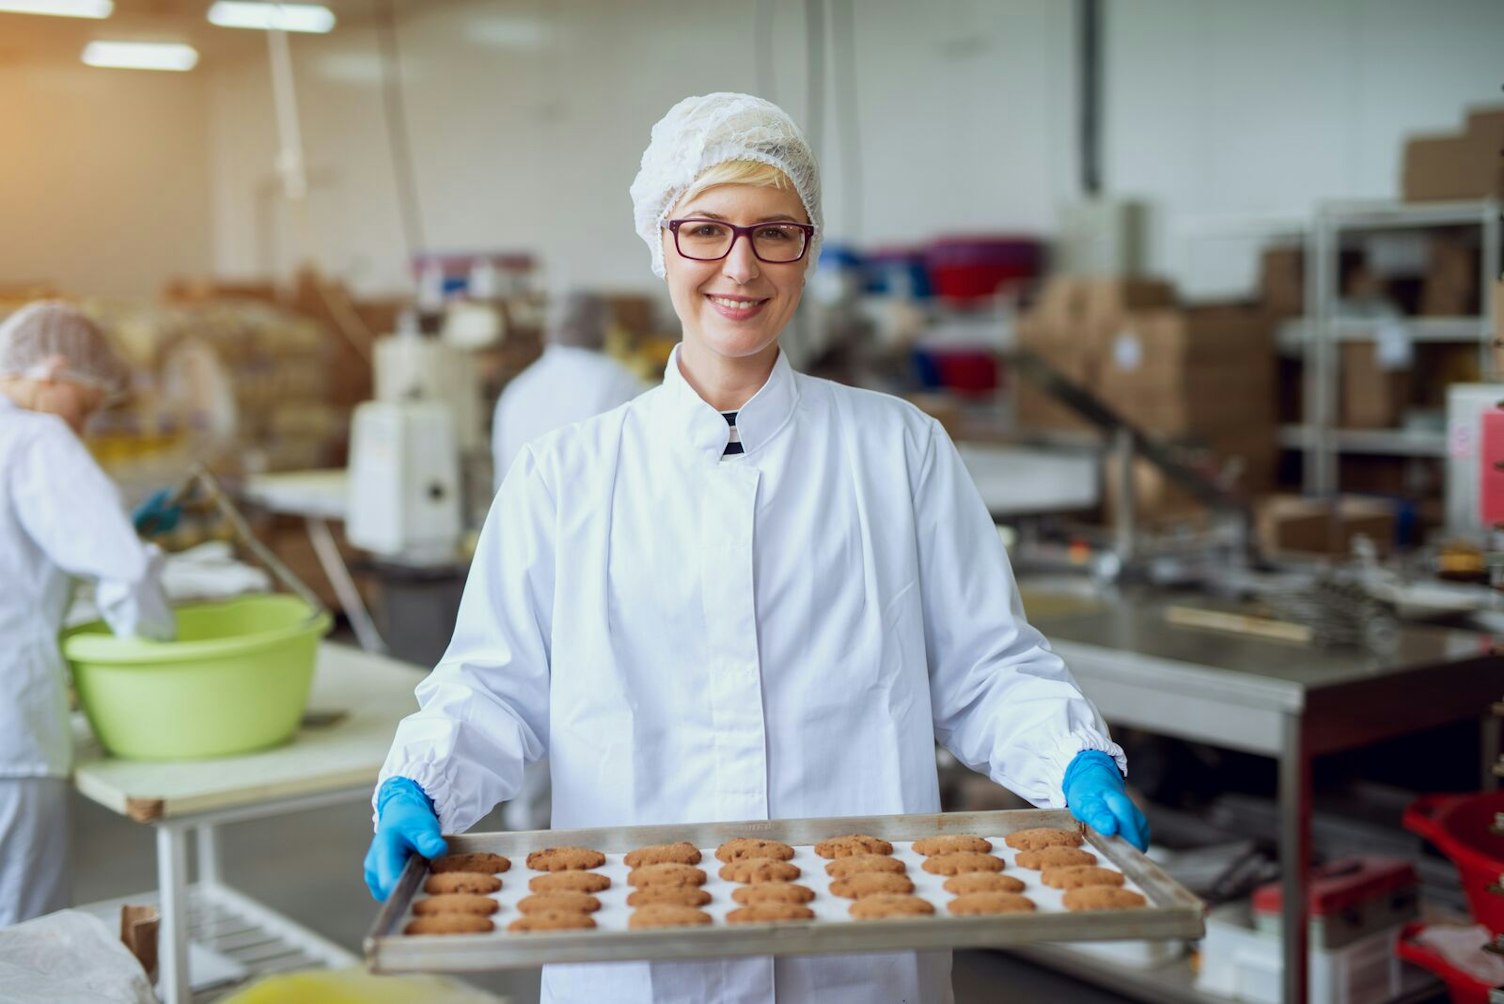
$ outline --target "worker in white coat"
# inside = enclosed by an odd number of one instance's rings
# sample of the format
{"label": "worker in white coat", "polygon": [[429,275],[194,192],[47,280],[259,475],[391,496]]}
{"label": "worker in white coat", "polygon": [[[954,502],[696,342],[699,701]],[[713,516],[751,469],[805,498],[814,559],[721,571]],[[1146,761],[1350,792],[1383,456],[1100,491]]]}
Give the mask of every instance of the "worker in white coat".
{"label": "worker in white coat", "polygon": [[[66,696],[66,674],[57,639],[75,578],[94,579],[98,610],[116,633],[170,639],[175,624],[159,586],[160,551],[140,541],[113,485],[79,440],[88,419],[124,381],[126,370],[98,328],[75,309],[53,301],[23,307],[0,324],[0,584],[0,790],[0,928],[63,908],[69,904],[67,794],[73,747]],[[158,500],[156,510],[141,516],[161,522],[170,507]]]}
{"label": "worker in white coat", "polygon": [[[530,444],[509,471],[482,533],[449,651],[417,691],[420,709],[400,724],[376,794],[377,825],[366,876],[378,899],[388,894],[406,855],[443,853],[442,831],[461,832],[518,789],[525,762],[551,757],[555,828],[939,812],[935,744],[1039,806],[1068,806],[1090,825],[1143,845],[1147,828],[1124,792],[1124,755],[1045,639],[1026,622],[1006,555],[979,495],[941,425],[901,400],[794,373],[778,346],[820,239],[820,195],[814,158],[795,124],[773,104],[747,95],[715,94],[681,101],[655,127],[632,191],[637,224],[684,328],[661,385],[625,406]],[[546,1002],[805,1002],[825,1004],[949,1001],[949,951],[544,967]]]}
{"label": "worker in white coat", "polygon": [[630,370],[604,352],[610,310],[603,296],[582,292],[569,292],[552,305],[546,332],[546,345],[542,355],[507,384],[498,399],[493,416],[491,444],[497,487],[524,445],[546,433],[615,408],[642,393],[647,388]]}
{"label": "worker in white coat", "polygon": [[[497,401],[492,424],[492,452],[498,488],[508,469],[526,444],[546,433],[612,409],[634,398],[647,389],[633,373],[603,351],[609,318],[608,304],[600,295],[570,291],[553,303],[546,331],[547,344],[542,356],[507,384]],[[503,808],[503,820],[508,829],[529,830],[548,826],[550,790],[547,761],[531,762],[525,770],[523,787]]]}

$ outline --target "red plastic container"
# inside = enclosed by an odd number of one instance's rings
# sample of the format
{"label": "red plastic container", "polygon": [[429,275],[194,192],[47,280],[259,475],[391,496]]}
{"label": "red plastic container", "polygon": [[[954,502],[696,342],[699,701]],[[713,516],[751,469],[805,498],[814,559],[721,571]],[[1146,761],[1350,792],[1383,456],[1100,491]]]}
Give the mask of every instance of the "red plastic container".
{"label": "red plastic container", "polygon": [[1481,981],[1470,974],[1456,968],[1443,956],[1429,947],[1411,940],[1426,927],[1423,923],[1409,924],[1402,930],[1395,949],[1400,958],[1426,969],[1441,978],[1448,988],[1453,1004],[1487,1004],[1492,986]]}
{"label": "red plastic container", "polygon": [[1409,806],[1403,815],[1403,825],[1429,840],[1457,865],[1474,919],[1496,935],[1504,932],[1504,895],[1489,889],[1498,885],[1504,872],[1504,837],[1491,832],[1497,814],[1504,811],[1504,792],[1466,794],[1446,794],[1422,796]]}
{"label": "red plastic container", "polygon": [[1034,278],[1041,273],[1044,261],[1044,246],[1038,239],[1006,236],[940,237],[925,251],[925,260],[933,289],[939,296],[956,301],[970,301],[994,296],[1004,283]]}
{"label": "red plastic container", "polygon": [[[1320,947],[1336,949],[1381,930],[1389,930],[1417,916],[1418,879],[1413,865],[1406,860],[1371,856],[1334,860],[1311,870],[1308,889],[1308,914],[1321,932]],[[1256,926],[1278,925],[1283,903],[1283,887],[1278,881],[1257,888],[1251,898]]]}

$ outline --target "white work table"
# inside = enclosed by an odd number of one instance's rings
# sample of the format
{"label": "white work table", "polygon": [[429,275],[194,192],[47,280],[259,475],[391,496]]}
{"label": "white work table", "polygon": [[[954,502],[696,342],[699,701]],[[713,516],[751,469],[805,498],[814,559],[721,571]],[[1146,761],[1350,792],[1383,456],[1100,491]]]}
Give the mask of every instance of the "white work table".
{"label": "white work table", "polygon": [[[335,713],[332,721],[303,727],[288,744],[256,753],[197,761],[149,762],[121,760],[107,756],[85,727],[79,733],[73,782],[81,794],[103,806],[156,829],[160,912],[159,991],[165,1004],[184,1004],[191,1000],[188,947],[191,923],[208,944],[234,957],[234,951],[213,943],[255,930],[263,934],[247,961],[250,969],[293,955],[336,966],[357,965],[359,958],[226,885],[219,875],[216,827],[221,824],[268,817],[334,804],[369,800],[399,719],[417,708],[412,690],[423,675],[417,667],[341,645],[325,643],[320,648],[308,713]],[[198,881],[188,883],[188,836],[192,832],[198,855]]]}

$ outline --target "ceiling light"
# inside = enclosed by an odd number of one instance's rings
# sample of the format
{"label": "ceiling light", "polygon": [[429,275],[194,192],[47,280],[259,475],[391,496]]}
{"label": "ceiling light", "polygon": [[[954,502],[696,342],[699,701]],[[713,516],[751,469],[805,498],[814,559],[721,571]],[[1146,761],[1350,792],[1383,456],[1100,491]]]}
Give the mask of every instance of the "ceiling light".
{"label": "ceiling light", "polygon": [[192,70],[198,60],[198,53],[192,46],[180,43],[156,43],[109,41],[92,41],[86,45],[81,60],[90,66],[116,68],[180,71]]}
{"label": "ceiling light", "polygon": [[114,4],[111,0],[0,0],[0,12],[100,19],[107,18],[112,14]]}
{"label": "ceiling light", "polygon": [[242,2],[238,0],[216,0],[209,9],[208,20],[215,25],[226,27],[268,30],[275,29],[292,32],[327,33],[335,25],[335,15],[326,7],[314,4],[263,2]]}

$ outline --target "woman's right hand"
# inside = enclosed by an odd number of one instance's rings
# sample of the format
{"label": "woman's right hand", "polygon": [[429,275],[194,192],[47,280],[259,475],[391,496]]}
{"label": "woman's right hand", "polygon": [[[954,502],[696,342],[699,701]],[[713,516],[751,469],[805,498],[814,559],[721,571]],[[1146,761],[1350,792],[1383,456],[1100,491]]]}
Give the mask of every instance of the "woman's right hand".
{"label": "woman's right hand", "polygon": [[364,877],[371,894],[379,901],[385,901],[393,890],[409,857],[415,852],[430,859],[443,855],[447,849],[431,800],[417,783],[407,778],[395,777],[384,783],[377,798],[377,828],[364,862]]}

